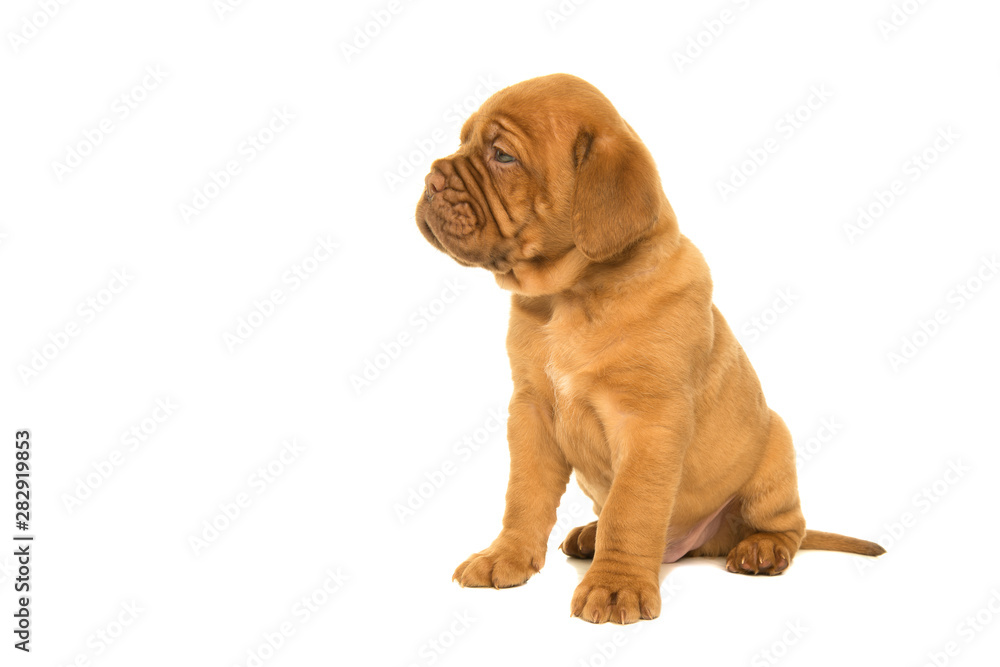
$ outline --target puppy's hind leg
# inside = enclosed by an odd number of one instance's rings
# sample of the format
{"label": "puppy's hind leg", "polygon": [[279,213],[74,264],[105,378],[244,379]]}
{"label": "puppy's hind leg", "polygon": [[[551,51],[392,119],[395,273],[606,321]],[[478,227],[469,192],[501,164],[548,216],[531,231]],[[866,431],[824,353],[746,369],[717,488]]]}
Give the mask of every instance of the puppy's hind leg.
{"label": "puppy's hind leg", "polygon": [[729,534],[738,541],[728,552],[726,570],[735,573],[776,575],[787,569],[805,537],[805,521],[800,508],[795,465],[795,454],[790,434],[782,419],[772,411],[768,439],[757,470],[739,493],[738,514],[733,516],[734,521]]}
{"label": "puppy's hind leg", "polygon": [[589,559],[593,558],[595,551],[596,537],[598,522],[594,521],[587,525],[574,528],[569,532],[560,547],[564,554],[574,558],[585,559]]}

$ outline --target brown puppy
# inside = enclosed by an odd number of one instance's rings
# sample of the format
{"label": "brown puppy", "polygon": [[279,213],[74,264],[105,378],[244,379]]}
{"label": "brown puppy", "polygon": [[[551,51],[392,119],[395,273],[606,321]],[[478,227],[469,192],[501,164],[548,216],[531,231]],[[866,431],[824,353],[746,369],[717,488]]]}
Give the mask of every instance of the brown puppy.
{"label": "brown puppy", "polygon": [[464,265],[489,268],[500,286],[513,292],[507,345],[514,383],[508,426],[511,466],[502,531],[493,543],[461,564],[453,574],[462,586],[517,587],[542,567],[558,504],[573,470],[583,491],[593,500],[598,521],[571,531],[561,547],[567,555],[594,560],[572,598],[572,613],[589,621],[628,623],[660,614],[659,566],[685,556],[726,556],[729,572],[776,575],[787,568],[799,547],[876,555],[885,551],[875,543],[806,529],[798,498],[794,452],[788,428],[765,402],[757,376],[725,320],[712,303],[712,281],[703,256],[680,231],[651,156],[634,131],[596,88],[574,76],[558,74],[525,81],[496,93],[463,125],[459,151],[433,163],[415,218],[426,240]]}

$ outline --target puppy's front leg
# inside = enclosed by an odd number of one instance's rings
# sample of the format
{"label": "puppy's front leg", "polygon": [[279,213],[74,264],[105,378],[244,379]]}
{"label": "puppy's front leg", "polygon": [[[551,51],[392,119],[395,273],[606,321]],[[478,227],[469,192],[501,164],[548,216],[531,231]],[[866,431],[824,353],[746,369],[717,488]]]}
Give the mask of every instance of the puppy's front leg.
{"label": "puppy's front leg", "polygon": [[556,510],[569,480],[571,468],[555,444],[552,431],[551,410],[529,398],[514,397],[509,407],[508,434],[511,463],[502,531],[488,548],[471,556],[457,568],[453,576],[462,586],[503,588],[521,585],[544,565],[548,537],[556,520]]}
{"label": "puppy's front leg", "polygon": [[619,457],[610,491],[599,517],[593,563],[574,593],[571,605],[572,614],[594,623],[612,622],[624,624],[657,617],[660,612],[659,570],[665,548],[668,526],[680,480],[683,455],[691,436],[689,421],[682,418],[668,426],[644,422],[634,416],[609,429],[609,444]]}

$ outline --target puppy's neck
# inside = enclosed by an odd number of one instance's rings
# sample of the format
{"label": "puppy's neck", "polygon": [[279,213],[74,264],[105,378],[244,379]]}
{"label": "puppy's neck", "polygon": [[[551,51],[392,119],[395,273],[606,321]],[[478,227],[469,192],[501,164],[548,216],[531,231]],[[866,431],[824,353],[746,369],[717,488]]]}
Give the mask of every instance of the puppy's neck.
{"label": "puppy's neck", "polygon": [[521,296],[528,297],[546,297],[569,288],[576,284],[589,265],[589,261],[576,247],[572,247],[558,258],[542,263],[523,261],[516,263],[507,273],[495,274],[495,280],[499,286]]}
{"label": "puppy's neck", "polygon": [[[665,205],[655,225],[641,240],[612,260],[598,263],[592,262],[574,248],[539,274],[539,286],[549,288],[547,292],[535,293],[512,287],[512,281],[505,285],[497,275],[497,283],[514,292],[513,298],[516,304],[533,311],[551,313],[561,308],[582,308],[593,315],[601,304],[607,304],[620,299],[628,299],[633,294],[652,289],[662,290],[672,266],[682,253],[684,245],[673,211],[664,198]],[[550,289],[558,283],[560,289]]]}
{"label": "puppy's neck", "polygon": [[656,223],[644,237],[610,262],[592,263],[582,272],[578,281],[566,291],[575,298],[591,295],[600,298],[612,298],[618,294],[643,286],[656,278],[658,274],[668,270],[672,259],[681,247],[681,237],[674,212],[664,196],[662,207]]}

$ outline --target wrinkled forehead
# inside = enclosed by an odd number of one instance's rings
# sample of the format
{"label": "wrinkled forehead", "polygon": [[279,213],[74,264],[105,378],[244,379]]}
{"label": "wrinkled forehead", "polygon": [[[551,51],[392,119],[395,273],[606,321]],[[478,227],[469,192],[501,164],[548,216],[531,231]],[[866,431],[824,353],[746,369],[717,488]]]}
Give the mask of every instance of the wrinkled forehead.
{"label": "wrinkled forehead", "polygon": [[610,118],[618,118],[617,112],[597,90],[581,81],[557,84],[543,79],[524,82],[499,91],[484,102],[480,109],[471,115],[463,126],[460,137],[463,144],[473,142],[491,144],[499,140],[510,142],[508,147],[522,152],[536,150],[544,146],[571,146],[581,129],[607,123]]}

